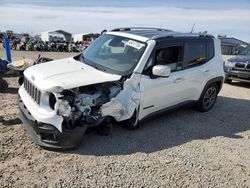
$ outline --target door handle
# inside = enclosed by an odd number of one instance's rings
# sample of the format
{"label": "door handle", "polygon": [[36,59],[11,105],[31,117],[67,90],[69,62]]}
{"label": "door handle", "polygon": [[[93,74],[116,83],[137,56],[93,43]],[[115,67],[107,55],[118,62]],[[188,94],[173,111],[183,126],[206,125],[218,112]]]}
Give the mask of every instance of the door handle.
{"label": "door handle", "polygon": [[175,79],[174,82],[175,83],[179,83],[185,80],[184,78],[179,77]]}

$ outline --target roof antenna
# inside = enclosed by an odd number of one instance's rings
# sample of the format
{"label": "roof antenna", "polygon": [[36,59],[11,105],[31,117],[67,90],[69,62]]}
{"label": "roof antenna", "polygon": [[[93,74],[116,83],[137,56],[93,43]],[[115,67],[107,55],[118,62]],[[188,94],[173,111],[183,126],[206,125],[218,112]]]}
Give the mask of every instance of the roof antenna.
{"label": "roof antenna", "polygon": [[195,25],[195,22],[193,25],[190,33],[193,33]]}
{"label": "roof antenna", "polygon": [[105,30],[101,31],[101,35],[107,32],[107,29],[103,29]]}

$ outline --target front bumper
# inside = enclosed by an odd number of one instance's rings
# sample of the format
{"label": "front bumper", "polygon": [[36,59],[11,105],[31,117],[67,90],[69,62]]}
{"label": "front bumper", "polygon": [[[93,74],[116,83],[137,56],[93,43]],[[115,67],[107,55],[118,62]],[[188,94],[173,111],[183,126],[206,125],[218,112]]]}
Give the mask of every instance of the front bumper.
{"label": "front bumper", "polygon": [[18,103],[20,111],[19,117],[20,119],[23,123],[24,127],[26,128],[34,143],[45,148],[58,149],[69,149],[75,147],[80,144],[85,132],[86,132],[87,126],[88,125],[84,125],[80,127],[77,127],[73,130],[63,130],[63,132],[62,133],[52,125],[43,123],[41,122],[37,122],[30,113],[25,106],[20,97],[18,97]]}
{"label": "front bumper", "polygon": [[250,71],[244,71],[232,70],[229,70],[225,71],[225,78],[228,79],[239,81],[246,82],[250,82]]}

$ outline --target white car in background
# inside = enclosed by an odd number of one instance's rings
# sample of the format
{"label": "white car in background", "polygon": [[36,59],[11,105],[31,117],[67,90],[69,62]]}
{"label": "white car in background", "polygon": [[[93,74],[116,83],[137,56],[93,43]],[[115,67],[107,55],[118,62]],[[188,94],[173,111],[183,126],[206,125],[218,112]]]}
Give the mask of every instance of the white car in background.
{"label": "white car in background", "polygon": [[19,96],[20,118],[31,136],[35,143],[46,148],[69,148],[77,146],[81,141],[86,129],[90,127],[102,127],[109,128],[113,122],[120,122],[130,129],[138,128],[140,121],[156,113],[162,112],[189,103],[195,103],[199,111],[205,112],[210,110],[213,106],[224,81],[223,61],[221,56],[219,40],[210,35],[206,35],[174,32],[166,29],[142,28],[119,28],[105,33],[96,40],[81,54],[75,57],[59,60],[30,67],[24,73],[24,83],[19,90]]}

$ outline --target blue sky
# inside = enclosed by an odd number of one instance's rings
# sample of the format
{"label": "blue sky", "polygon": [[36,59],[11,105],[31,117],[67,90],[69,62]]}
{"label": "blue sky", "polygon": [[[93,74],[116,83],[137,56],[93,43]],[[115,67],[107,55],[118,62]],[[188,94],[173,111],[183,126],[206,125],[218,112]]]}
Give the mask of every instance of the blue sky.
{"label": "blue sky", "polygon": [[19,32],[29,32],[38,33],[42,31],[54,29],[63,29],[72,33],[91,32],[99,32],[105,29],[111,29],[116,27],[129,26],[138,26],[161,27],[179,31],[187,32],[191,30],[192,24],[195,23],[195,32],[206,31],[215,35],[222,34],[226,34],[229,36],[236,37],[250,42],[250,0],[211,0],[207,1],[197,0],[127,0],[120,1],[110,0],[87,0],[83,1],[69,0],[0,0],[0,30],[10,29]]}
{"label": "blue sky", "polygon": [[185,8],[202,8],[206,9],[211,8],[244,8],[246,9],[250,7],[250,3],[249,0],[210,0],[204,1],[206,0],[136,0],[125,0],[121,1],[117,0],[0,0],[5,4],[30,4],[42,6],[51,6],[55,7],[62,6],[96,6],[121,7],[119,6],[126,7],[138,7],[145,6],[149,7],[154,6],[152,7],[159,6],[167,6]]}

